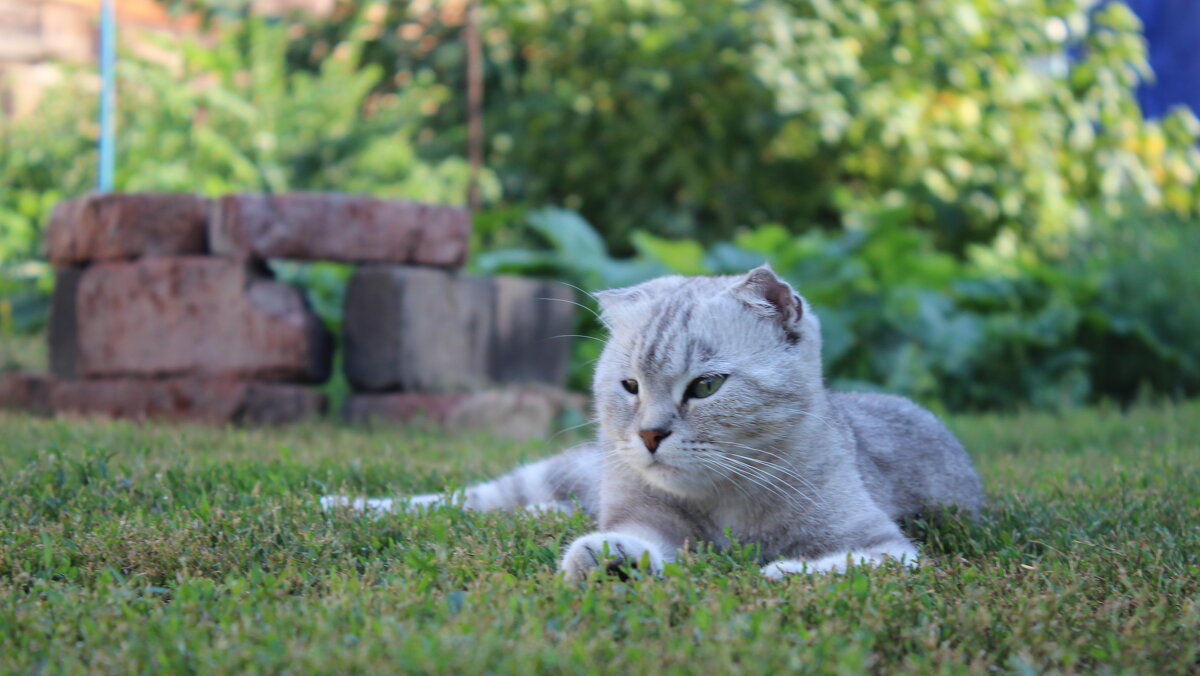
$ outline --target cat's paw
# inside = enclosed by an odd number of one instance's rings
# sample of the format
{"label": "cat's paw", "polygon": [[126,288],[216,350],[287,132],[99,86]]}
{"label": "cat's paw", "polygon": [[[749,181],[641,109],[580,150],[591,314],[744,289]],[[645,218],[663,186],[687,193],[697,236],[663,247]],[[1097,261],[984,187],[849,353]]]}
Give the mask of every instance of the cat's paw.
{"label": "cat's paw", "polygon": [[623,580],[628,577],[627,569],[639,569],[655,575],[661,575],[665,558],[651,544],[631,535],[613,532],[591,533],[578,539],[568,547],[560,564],[560,572],[569,579],[584,579],[594,569],[603,569]]}
{"label": "cat's paw", "polygon": [[843,572],[852,566],[868,566],[885,564],[890,561],[900,562],[910,568],[918,567],[918,550],[910,543],[904,542],[882,547],[871,551],[852,551],[829,555],[815,559],[807,560],[789,559],[772,562],[761,569],[761,574],[769,579],[776,580],[782,579],[789,575],[809,573],[832,573]]}

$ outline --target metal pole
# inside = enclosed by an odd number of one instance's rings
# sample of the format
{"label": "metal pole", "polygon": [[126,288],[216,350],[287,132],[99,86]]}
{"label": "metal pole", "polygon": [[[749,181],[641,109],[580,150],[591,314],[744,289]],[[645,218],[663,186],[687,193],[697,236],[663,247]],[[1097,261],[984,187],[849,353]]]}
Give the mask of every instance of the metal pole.
{"label": "metal pole", "polygon": [[113,191],[115,162],[115,105],[116,93],[115,72],[116,50],[116,23],[114,7],[115,0],[103,0],[101,17],[100,66],[102,84],[100,104],[100,121],[98,191],[108,192]]}
{"label": "metal pole", "polygon": [[482,200],[479,183],[483,164],[483,121],[482,116],[483,95],[483,60],[478,21],[479,0],[469,0],[467,7],[466,22],[464,35],[467,45],[467,60],[468,153],[470,165],[470,174],[468,190],[468,206],[473,210],[479,210]]}

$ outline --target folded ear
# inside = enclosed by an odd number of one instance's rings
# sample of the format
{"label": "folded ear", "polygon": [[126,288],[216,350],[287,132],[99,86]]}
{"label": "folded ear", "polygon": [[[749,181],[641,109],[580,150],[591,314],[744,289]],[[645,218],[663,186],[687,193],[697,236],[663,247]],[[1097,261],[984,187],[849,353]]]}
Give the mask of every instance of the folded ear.
{"label": "folded ear", "polygon": [[646,296],[645,292],[640,286],[612,289],[596,292],[594,295],[601,309],[600,318],[602,323],[611,329],[615,323],[620,323],[623,317],[629,316],[630,309]]}
{"label": "folded ear", "polygon": [[801,320],[804,315],[804,302],[789,284],[780,278],[768,265],[764,264],[748,273],[743,280],[736,283],[732,290],[734,295],[754,311],[762,316],[774,319],[784,330],[790,342],[798,342],[801,336]]}
{"label": "folded ear", "polygon": [[605,290],[596,292],[594,295],[603,310],[608,311],[619,307],[640,299],[642,295],[642,291],[638,286]]}

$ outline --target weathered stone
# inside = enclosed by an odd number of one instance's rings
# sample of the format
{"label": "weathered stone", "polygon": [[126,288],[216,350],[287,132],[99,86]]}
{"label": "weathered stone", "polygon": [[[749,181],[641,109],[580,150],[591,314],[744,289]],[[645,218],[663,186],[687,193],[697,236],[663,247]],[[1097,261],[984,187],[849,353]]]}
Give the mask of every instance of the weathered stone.
{"label": "weathered stone", "polygon": [[349,422],[384,421],[402,423],[431,423],[448,431],[484,431],[500,436],[525,439],[546,436],[556,418],[568,408],[582,410],[586,402],[582,396],[566,392],[557,388],[535,388],[486,390],[470,393],[445,393],[441,394],[419,393],[356,394],[347,400],[343,413]]}
{"label": "weathered stone", "polygon": [[37,414],[47,414],[50,409],[50,395],[53,379],[45,374],[20,372],[18,373],[0,374],[0,410],[9,409],[26,411]]}
{"label": "weathered stone", "polygon": [[49,361],[50,372],[56,377],[64,379],[77,378],[78,332],[76,305],[79,283],[85,268],[79,267],[58,268],[55,273],[55,285],[51,300],[48,325]]}
{"label": "weathered stone", "polygon": [[207,253],[207,225],[210,201],[191,194],[96,194],[61,202],[53,210],[46,236],[48,258],[56,267],[93,261],[107,261],[159,256],[172,256]]}
{"label": "weathered stone", "polygon": [[465,263],[470,229],[470,213],[461,208],[331,193],[289,193],[280,195],[230,195],[217,201],[210,227],[209,240],[214,253],[237,258],[249,257],[339,261],[360,263],[379,262],[459,267]]}
{"label": "weathered stone", "polygon": [[490,377],[494,383],[540,383],[562,386],[565,382],[571,329],[575,306],[573,289],[565,284],[516,277],[501,276],[492,278],[494,294],[490,351]]}
{"label": "weathered stone", "polygon": [[260,425],[290,423],[322,415],[328,407],[324,393],[313,389],[291,384],[252,382],[228,379],[175,378],[161,379],[120,378],[91,380],[57,381],[51,387],[50,408],[56,413],[109,417],[136,420],[159,419],[217,424]]}
{"label": "weathered stone", "polygon": [[332,339],[298,289],[257,274],[251,266],[226,259],[207,257],[178,257],[93,265],[85,270],[79,284],[76,306],[78,333],[77,372],[84,378],[137,376],[146,377],[187,376],[230,377],[310,382],[327,380],[331,367]]}
{"label": "weathered stone", "polygon": [[571,289],[564,285],[512,277],[478,278],[413,267],[376,265],[362,268],[351,280],[347,292],[344,317],[346,375],[351,384],[360,391],[447,392],[477,388],[489,383],[510,384],[529,383],[564,384],[573,306]]}
{"label": "weathered stone", "polygon": [[353,388],[364,391],[386,391],[445,392],[475,388],[487,383],[492,297],[491,286],[486,279],[456,275],[437,270],[399,266],[373,265],[363,267],[352,278],[347,289],[344,316],[345,373]]}

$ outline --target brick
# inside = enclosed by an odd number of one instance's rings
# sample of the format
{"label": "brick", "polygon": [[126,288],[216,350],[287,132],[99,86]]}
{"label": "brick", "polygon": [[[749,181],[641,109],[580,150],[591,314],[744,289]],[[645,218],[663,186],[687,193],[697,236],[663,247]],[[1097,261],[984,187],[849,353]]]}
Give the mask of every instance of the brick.
{"label": "brick", "polygon": [[262,275],[252,266],[226,259],[209,257],[147,258],[136,262],[96,264],[87,268],[79,281],[76,304],[77,342],[76,371],[84,378],[196,376],[310,382],[326,381],[331,371],[332,338],[310,308],[300,290]]}
{"label": "brick", "polygon": [[323,415],[327,408],[327,400],[323,392],[297,385],[224,379],[179,378],[156,379],[120,378],[55,382],[51,388],[50,407],[55,413],[139,420],[154,419],[215,424],[260,425],[291,423]]}
{"label": "brick", "polygon": [[565,384],[571,330],[575,307],[573,289],[566,285],[547,281],[505,276],[491,278],[494,293],[489,361],[489,375],[493,382],[506,384],[541,383],[560,386]]}
{"label": "brick", "polygon": [[543,437],[551,430],[554,420],[567,408],[583,409],[586,402],[582,396],[566,392],[557,388],[538,387],[534,388],[484,390],[470,393],[409,393],[355,394],[348,398],[343,413],[348,422],[358,423],[378,421],[406,424],[426,423],[450,431],[485,431],[494,435],[523,439]]}
{"label": "brick", "polygon": [[206,198],[183,194],[138,193],[134,194],[95,194],[59,203],[53,210],[46,236],[48,258],[56,267],[95,261],[123,260],[148,257],[202,254],[207,253],[207,226],[210,203]]}
{"label": "brick", "polygon": [[77,377],[78,333],[76,305],[79,283],[85,268],[79,267],[58,268],[55,272],[55,285],[51,300],[48,325],[49,361],[50,371],[54,376],[64,379],[72,379]]}
{"label": "brick", "polygon": [[210,227],[209,240],[214,253],[241,259],[250,257],[339,261],[359,263],[379,262],[459,268],[466,262],[471,213],[461,208],[332,193],[288,193],[280,195],[230,195],[217,201]]}
{"label": "brick", "polygon": [[50,391],[53,380],[49,375],[35,373],[19,372],[18,373],[0,374],[0,410],[8,409],[25,411],[37,414],[47,414],[50,409]]}
{"label": "brick", "polygon": [[485,385],[534,383],[563,385],[570,342],[564,335],[569,333],[574,310],[572,289],[562,284],[511,277],[484,278],[456,275],[441,271],[401,266],[365,266],[350,280],[344,313],[346,378],[359,391],[449,392],[476,389]]}
{"label": "brick", "polygon": [[401,266],[373,265],[363,267],[352,277],[347,289],[343,319],[346,375],[354,389],[365,391],[389,391],[448,392],[477,388],[487,383],[491,313],[491,287],[486,279],[452,274],[438,270]]}

